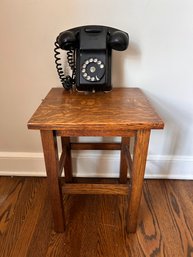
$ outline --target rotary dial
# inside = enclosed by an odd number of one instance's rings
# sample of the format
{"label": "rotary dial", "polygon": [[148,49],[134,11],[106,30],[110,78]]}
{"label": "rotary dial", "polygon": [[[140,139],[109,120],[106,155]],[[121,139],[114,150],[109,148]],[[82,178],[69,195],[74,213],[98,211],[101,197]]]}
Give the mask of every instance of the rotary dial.
{"label": "rotary dial", "polygon": [[95,82],[100,81],[104,74],[105,70],[105,66],[103,62],[100,59],[92,57],[88,59],[82,64],[82,66],[81,73],[83,78],[88,81],[93,82]]}

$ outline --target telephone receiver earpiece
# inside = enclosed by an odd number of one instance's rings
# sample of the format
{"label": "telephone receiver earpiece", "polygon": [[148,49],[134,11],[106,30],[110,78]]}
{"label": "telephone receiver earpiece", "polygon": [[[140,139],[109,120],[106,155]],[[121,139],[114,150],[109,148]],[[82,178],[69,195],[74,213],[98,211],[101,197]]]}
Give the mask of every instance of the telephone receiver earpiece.
{"label": "telephone receiver earpiece", "polygon": [[60,48],[64,50],[71,50],[77,47],[78,42],[75,34],[73,31],[68,31],[70,30],[62,32],[61,32],[57,38],[56,41],[59,45]]}
{"label": "telephone receiver earpiece", "polygon": [[129,42],[129,38],[128,34],[122,31],[115,31],[111,33],[110,34],[108,44],[112,49],[119,51],[123,51],[127,49]]}

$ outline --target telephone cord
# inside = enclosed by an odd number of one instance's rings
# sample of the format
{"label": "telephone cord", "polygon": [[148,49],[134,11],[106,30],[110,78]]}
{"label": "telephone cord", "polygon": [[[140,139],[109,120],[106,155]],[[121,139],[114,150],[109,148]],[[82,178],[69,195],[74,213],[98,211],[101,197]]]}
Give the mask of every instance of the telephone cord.
{"label": "telephone cord", "polygon": [[75,71],[76,73],[75,64],[75,52],[74,50],[70,50],[68,51],[67,52],[67,60],[70,67],[72,71],[72,77],[74,83],[75,81],[74,82],[75,77]]}
{"label": "telephone cord", "polygon": [[72,50],[69,50],[67,53],[67,59],[70,67],[72,71],[72,77],[68,75],[66,77],[65,75],[62,67],[61,58],[59,57],[60,53],[61,52],[57,50],[60,49],[59,45],[56,41],[54,50],[55,54],[54,53],[56,67],[58,75],[63,86],[66,90],[70,90],[75,82],[75,69],[74,54]]}

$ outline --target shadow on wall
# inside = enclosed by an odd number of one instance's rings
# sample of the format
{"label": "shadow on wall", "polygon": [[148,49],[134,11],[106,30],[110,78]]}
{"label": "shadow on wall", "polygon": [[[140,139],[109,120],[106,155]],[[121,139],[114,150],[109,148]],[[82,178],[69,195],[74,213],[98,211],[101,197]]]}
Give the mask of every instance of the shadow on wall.
{"label": "shadow on wall", "polygon": [[129,68],[127,64],[128,61],[132,59],[132,61],[139,61],[141,57],[141,53],[139,48],[138,45],[132,42],[130,42],[127,50],[122,52],[117,51],[113,50],[112,53],[112,83],[113,87],[120,87],[127,86],[128,88],[128,85],[125,85],[126,72],[130,69]]}
{"label": "shadow on wall", "polygon": [[166,100],[160,99],[156,96],[155,96],[148,92],[147,95],[151,102],[159,111],[160,116],[162,117],[165,123],[163,139],[161,148],[161,155],[165,155],[168,156],[169,160],[167,168],[168,175],[173,170],[172,166],[174,162],[171,162],[180,156],[184,158],[183,156],[188,156],[191,150],[192,144],[190,141],[193,141],[192,138],[191,133],[193,125],[192,114],[184,107],[182,103],[177,104],[170,102]]}

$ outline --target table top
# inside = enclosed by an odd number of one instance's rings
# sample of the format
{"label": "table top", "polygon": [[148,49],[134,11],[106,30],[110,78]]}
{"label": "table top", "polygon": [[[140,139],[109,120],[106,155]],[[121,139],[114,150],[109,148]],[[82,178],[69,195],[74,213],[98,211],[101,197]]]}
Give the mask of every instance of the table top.
{"label": "table top", "polygon": [[132,130],[145,129],[161,129],[164,127],[164,123],[155,111],[142,91],[138,88],[115,88],[110,92],[106,93],[102,92],[92,93],[72,92],[66,91],[62,88],[52,88],[33,115],[28,124],[28,129],[51,130],[76,131],[83,130],[93,131],[95,130],[99,131],[112,130],[115,132]]}

